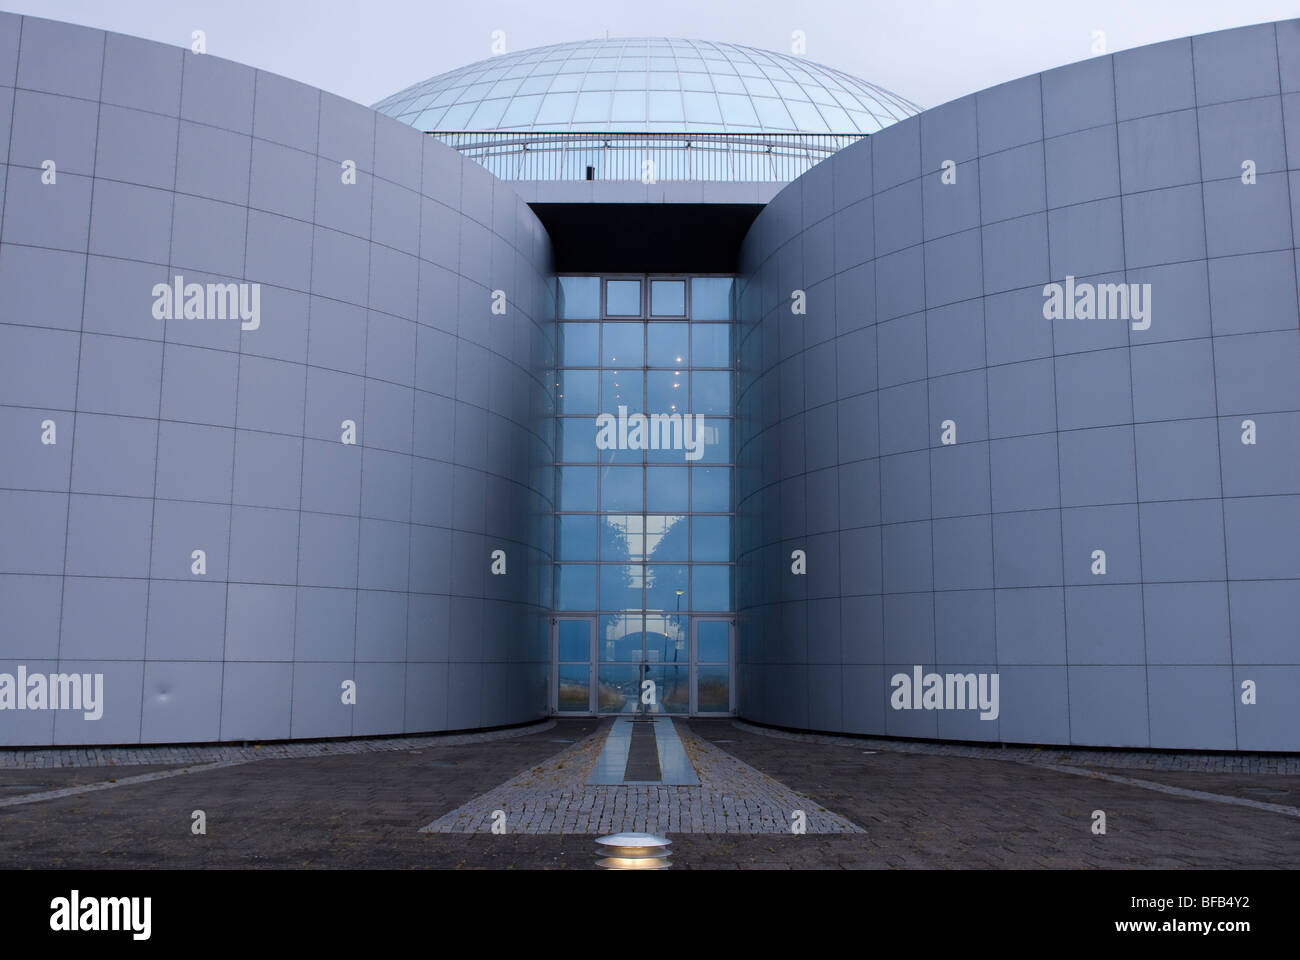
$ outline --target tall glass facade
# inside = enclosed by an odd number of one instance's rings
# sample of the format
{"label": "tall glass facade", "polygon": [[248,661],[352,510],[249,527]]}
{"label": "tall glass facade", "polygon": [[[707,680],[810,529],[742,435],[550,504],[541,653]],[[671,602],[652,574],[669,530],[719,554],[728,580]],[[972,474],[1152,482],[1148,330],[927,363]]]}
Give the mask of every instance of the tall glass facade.
{"label": "tall glass facade", "polygon": [[558,286],[560,324],[556,370],[557,460],[555,607],[556,708],[573,712],[727,712],[732,706],[733,516],[733,278],[713,276],[560,276]]}

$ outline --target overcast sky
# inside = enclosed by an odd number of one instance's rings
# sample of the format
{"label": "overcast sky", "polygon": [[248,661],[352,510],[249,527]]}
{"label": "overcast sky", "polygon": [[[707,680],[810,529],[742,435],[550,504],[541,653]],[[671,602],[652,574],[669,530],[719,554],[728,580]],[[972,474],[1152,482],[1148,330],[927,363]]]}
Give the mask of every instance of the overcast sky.
{"label": "overcast sky", "polygon": [[1090,56],[1093,30],[1104,30],[1107,52],[1235,26],[1300,16],[1298,0],[829,0],[424,0],[0,0],[0,9],[88,25],[188,47],[193,29],[206,31],[208,53],[278,73],[368,105],[417,81],[489,56],[492,31],[504,30],[507,51],[591,37],[666,36],[725,41],[790,53],[792,31],[804,31],[809,59],[847,72],[929,107],[995,84]]}

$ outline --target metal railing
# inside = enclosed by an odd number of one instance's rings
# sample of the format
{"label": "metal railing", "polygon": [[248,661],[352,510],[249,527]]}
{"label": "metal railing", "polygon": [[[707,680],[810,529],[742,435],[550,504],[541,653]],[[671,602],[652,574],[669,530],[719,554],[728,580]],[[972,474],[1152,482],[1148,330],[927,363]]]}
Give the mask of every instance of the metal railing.
{"label": "metal railing", "polygon": [[654,182],[663,181],[790,182],[825,158],[866,136],[862,134],[781,134],[557,132],[550,133],[484,132],[430,132],[498,177],[507,180],[604,180]]}

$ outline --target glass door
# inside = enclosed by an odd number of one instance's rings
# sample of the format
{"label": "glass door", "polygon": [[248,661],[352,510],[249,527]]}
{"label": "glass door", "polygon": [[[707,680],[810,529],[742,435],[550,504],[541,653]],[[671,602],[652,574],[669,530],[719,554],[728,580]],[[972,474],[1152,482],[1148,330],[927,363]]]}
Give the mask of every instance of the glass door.
{"label": "glass door", "polygon": [[595,712],[591,667],[595,640],[594,617],[561,617],[554,620],[552,630],[553,661],[556,665],[556,684],[552,691],[554,709],[557,713],[588,714]]}
{"label": "glass door", "polygon": [[734,713],[734,686],[731,681],[732,675],[733,626],[730,618],[710,618],[696,617],[693,623],[692,659],[694,666],[694,681],[692,685],[691,712],[695,714]]}
{"label": "glass door", "polygon": [[686,628],[688,617],[652,612],[644,614],[639,612],[600,615],[597,642],[597,711],[602,714],[621,713],[686,713],[689,708],[688,690],[689,656]]}

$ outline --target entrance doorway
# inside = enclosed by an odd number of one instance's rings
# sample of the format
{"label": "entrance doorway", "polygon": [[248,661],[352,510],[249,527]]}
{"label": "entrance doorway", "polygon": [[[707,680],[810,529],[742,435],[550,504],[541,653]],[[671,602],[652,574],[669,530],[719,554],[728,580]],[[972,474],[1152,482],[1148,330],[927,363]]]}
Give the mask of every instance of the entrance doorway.
{"label": "entrance doorway", "polygon": [[734,713],[733,625],[729,617],[632,616],[555,616],[552,627],[552,708],[557,714],[580,715],[654,714],[659,715],[714,715]]}

